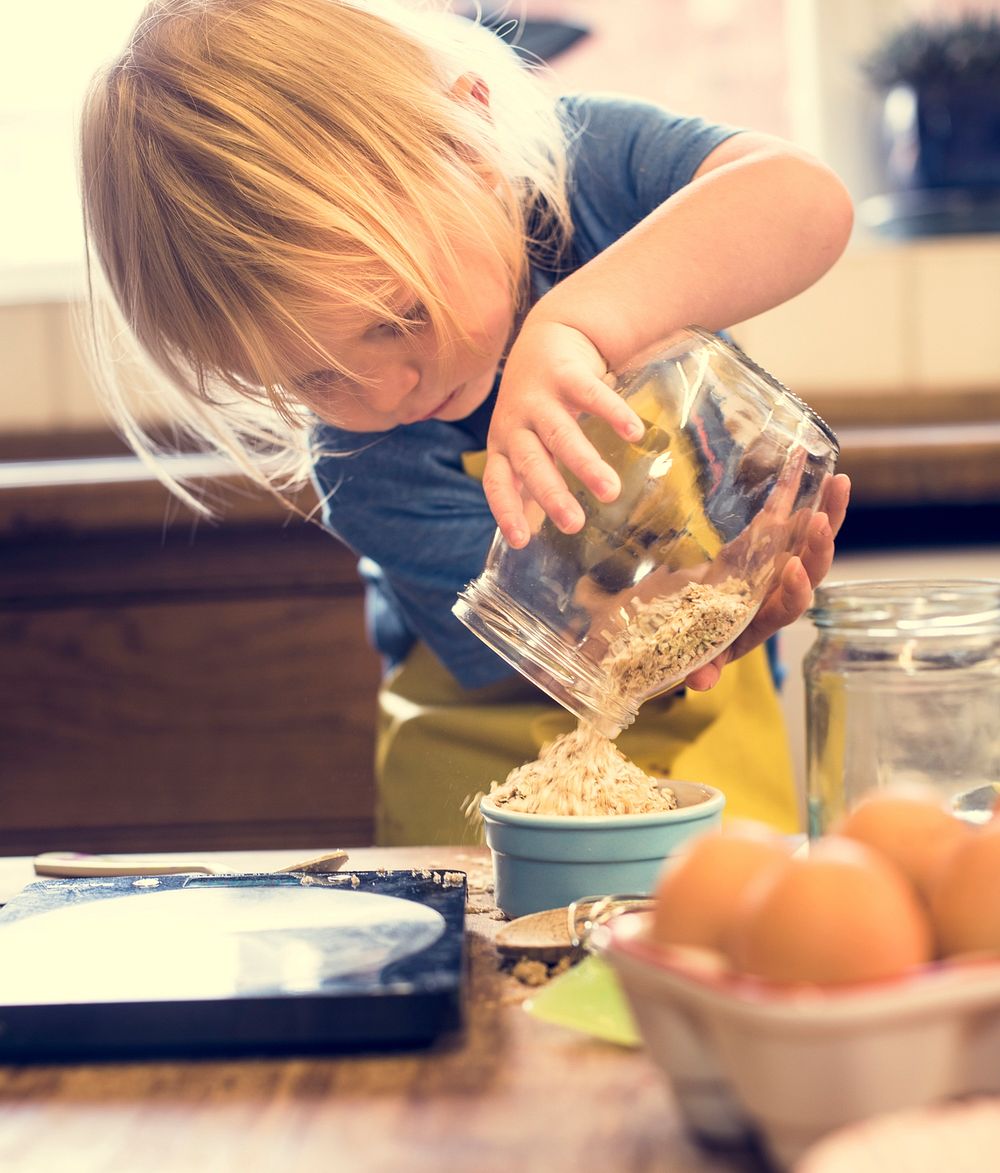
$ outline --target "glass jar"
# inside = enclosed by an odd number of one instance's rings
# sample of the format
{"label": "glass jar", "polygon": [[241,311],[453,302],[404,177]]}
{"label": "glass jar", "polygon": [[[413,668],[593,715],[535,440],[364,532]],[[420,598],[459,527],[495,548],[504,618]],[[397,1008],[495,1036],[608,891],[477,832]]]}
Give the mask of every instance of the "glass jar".
{"label": "glass jar", "polygon": [[962,581],[863,581],[838,583],[818,588],[810,612],[818,634],[804,661],[807,719],[807,792],[810,835],[820,835],[867,790],[892,783],[931,785],[954,810],[973,821],[986,816],[997,796],[992,784],[1000,784],[1000,580]]}
{"label": "glass jar", "polygon": [[622,490],[615,502],[602,503],[563,470],[586,515],[584,528],[571,536],[561,533],[533,501],[527,507],[531,536],[525,548],[514,550],[496,533],[483,573],[459,595],[453,612],[497,653],[572,712],[612,738],[633,721],[643,700],[670,690],[731,643],[750,622],[790,556],[801,551],[807,525],[833,472],[839,449],[833,433],[815,413],[738,350],[710,333],[691,327],[644,353],[614,376],[614,385],[646,424],[642,439],[628,443],[596,416],[581,416],[581,429],[621,478]]}

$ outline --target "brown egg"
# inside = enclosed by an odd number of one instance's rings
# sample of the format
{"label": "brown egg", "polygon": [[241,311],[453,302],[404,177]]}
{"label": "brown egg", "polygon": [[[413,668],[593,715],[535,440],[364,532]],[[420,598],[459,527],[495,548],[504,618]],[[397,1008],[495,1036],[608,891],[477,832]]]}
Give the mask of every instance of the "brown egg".
{"label": "brown egg", "polygon": [[931,959],[932,937],[928,917],[911,885],[893,864],[861,842],[831,835],[812,844],[808,855],[791,859],[788,865],[748,891],[737,912],[730,952],[732,963],[743,971],[772,981],[838,984],[894,977]]}
{"label": "brown egg", "polygon": [[972,826],[948,814],[937,797],[921,788],[889,788],[871,792],[844,817],[835,829],[835,833],[863,842],[888,858],[906,875],[924,900],[928,900],[934,877],[957,844],[972,833]]}
{"label": "brown egg", "polygon": [[946,956],[973,951],[1000,951],[1000,821],[995,819],[971,833],[956,849],[944,864],[933,887],[930,901],[931,915],[940,953]]}
{"label": "brown egg", "polygon": [[695,839],[684,851],[667,860],[657,885],[652,934],[655,940],[665,945],[684,945],[723,950],[739,897],[749,884],[764,874],[789,863],[791,849],[785,840],[763,827],[745,825]]}

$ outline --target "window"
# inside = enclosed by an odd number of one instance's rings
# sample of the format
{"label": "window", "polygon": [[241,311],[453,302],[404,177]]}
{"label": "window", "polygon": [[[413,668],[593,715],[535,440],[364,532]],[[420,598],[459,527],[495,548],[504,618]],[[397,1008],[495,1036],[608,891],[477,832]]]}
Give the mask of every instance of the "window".
{"label": "window", "polygon": [[0,75],[0,163],[5,178],[0,191],[0,301],[30,301],[65,296],[79,279],[82,244],[75,158],[76,113],[88,79],[101,62],[114,54],[143,6],[142,0],[49,0],[44,5],[22,2],[10,5],[4,14],[6,57]]}

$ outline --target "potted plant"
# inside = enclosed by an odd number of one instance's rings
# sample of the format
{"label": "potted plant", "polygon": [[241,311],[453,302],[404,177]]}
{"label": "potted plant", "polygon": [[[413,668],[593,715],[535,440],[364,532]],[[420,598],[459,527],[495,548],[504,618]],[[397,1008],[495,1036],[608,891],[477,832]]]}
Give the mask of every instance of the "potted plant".
{"label": "potted plant", "polygon": [[1000,230],[1000,14],[971,14],[951,20],[913,22],[892,32],[862,63],[868,80],[883,94],[883,129],[887,182],[894,193],[896,214],[924,220],[924,230],[939,231]]}

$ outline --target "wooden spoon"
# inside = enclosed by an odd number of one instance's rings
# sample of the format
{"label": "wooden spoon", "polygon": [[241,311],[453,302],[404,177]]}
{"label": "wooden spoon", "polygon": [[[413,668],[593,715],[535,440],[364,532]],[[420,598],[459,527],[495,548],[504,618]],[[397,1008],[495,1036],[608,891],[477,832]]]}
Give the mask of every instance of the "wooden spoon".
{"label": "wooden spoon", "polygon": [[496,937],[496,947],[502,956],[510,958],[524,958],[551,963],[558,962],[562,957],[575,955],[579,950],[579,946],[574,946],[570,932],[567,908],[558,908],[523,916],[507,923],[498,930]]}

